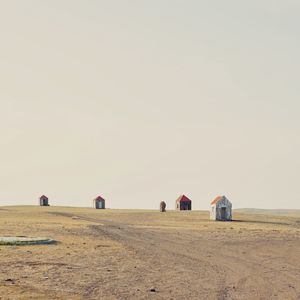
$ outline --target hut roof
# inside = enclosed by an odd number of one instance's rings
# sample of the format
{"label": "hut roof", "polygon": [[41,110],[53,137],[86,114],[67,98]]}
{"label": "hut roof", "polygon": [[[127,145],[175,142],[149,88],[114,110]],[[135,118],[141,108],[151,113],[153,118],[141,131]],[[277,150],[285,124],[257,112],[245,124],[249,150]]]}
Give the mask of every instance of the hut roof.
{"label": "hut roof", "polygon": [[222,199],[223,199],[224,196],[217,196],[211,203],[211,205],[213,205],[217,203]]}
{"label": "hut roof", "polygon": [[99,202],[103,202],[106,200],[100,196],[97,196],[94,200],[94,201]]}
{"label": "hut roof", "polygon": [[185,195],[181,195],[176,201],[177,202],[191,202],[191,200],[187,197]]}
{"label": "hut roof", "polygon": [[48,200],[48,197],[44,195],[43,195],[38,199],[43,200]]}

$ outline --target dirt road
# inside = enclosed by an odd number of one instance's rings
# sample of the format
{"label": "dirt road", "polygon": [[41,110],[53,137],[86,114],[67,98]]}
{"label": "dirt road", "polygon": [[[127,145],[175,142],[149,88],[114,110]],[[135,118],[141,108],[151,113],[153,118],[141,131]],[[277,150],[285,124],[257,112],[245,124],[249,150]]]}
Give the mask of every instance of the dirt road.
{"label": "dirt road", "polygon": [[[140,299],[150,297],[150,295],[136,292],[155,289],[156,299],[290,299],[300,299],[300,239],[295,240],[280,237],[277,231],[271,232],[267,237],[259,234],[245,240],[241,232],[237,235],[226,232],[223,237],[221,232],[200,232],[196,230],[183,230],[179,228],[171,230],[140,228],[128,224],[113,222],[103,219],[99,220],[103,225],[90,226],[96,233],[123,244],[132,254],[123,268],[129,267],[122,275],[121,280],[126,282],[132,292],[122,294],[122,289],[116,292],[123,299],[136,296]],[[84,219],[90,218],[80,217]],[[134,265],[134,269],[130,268]]]}

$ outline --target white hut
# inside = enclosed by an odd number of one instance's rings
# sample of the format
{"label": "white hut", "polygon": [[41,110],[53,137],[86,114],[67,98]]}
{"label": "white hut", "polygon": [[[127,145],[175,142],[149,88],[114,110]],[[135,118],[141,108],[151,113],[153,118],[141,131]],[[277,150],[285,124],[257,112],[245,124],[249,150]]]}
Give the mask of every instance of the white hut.
{"label": "white hut", "polygon": [[211,202],[210,217],[211,220],[222,221],[231,221],[232,219],[232,203],[224,196],[218,196]]}

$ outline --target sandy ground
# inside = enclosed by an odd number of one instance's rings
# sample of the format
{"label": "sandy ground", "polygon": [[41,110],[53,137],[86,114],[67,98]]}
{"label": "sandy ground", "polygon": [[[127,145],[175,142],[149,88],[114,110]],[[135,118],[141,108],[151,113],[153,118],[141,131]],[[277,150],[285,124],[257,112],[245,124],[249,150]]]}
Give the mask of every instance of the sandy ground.
{"label": "sandy ground", "polygon": [[151,211],[117,210],[97,210],[85,208],[43,207],[30,207],[1,207],[0,212],[0,235],[37,236],[52,238],[60,241],[54,245],[24,246],[0,246],[0,299],[300,299],[300,213],[285,216],[239,213],[234,214],[235,222],[209,222],[207,212],[172,212],[162,213]]}

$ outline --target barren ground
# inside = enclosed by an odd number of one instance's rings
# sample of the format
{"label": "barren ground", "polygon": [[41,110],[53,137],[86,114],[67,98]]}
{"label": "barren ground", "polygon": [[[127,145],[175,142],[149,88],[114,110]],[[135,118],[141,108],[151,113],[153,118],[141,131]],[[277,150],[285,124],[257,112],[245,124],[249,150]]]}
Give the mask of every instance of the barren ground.
{"label": "barren ground", "polygon": [[85,208],[45,207],[28,207],[1,207],[0,212],[0,235],[38,236],[56,239],[59,243],[52,245],[28,246],[0,246],[0,299],[300,299],[300,214],[274,215],[235,213],[236,222],[209,222],[207,212],[174,212],[160,213],[155,211],[113,210],[97,210]]}

